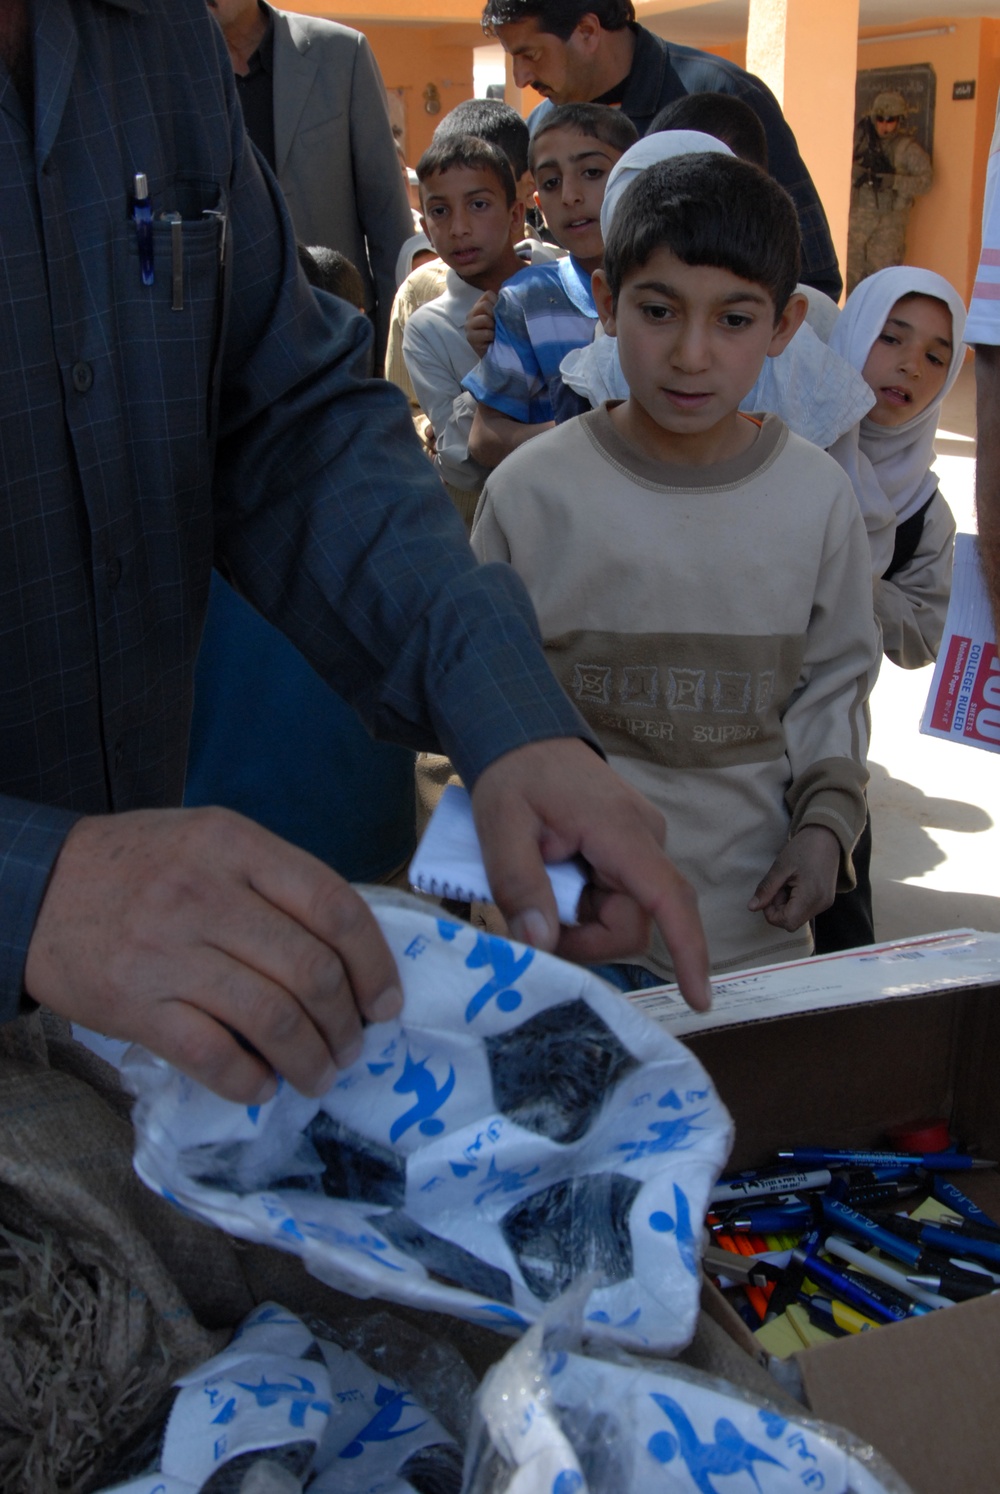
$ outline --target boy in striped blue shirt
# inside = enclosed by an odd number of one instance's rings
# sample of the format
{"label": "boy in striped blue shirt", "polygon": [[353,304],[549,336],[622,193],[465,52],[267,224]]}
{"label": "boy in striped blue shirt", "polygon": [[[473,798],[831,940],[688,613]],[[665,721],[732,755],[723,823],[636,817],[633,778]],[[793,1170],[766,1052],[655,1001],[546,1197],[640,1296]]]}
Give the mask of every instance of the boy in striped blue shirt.
{"label": "boy in striped blue shirt", "polygon": [[478,403],[469,441],[469,453],[480,465],[492,468],[521,443],[587,407],[562,382],[558,369],[564,354],[593,340],[597,317],[591,289],[591,276],[604,260],[600,213],[607,178],[618,159],[637,137],[633,124],[619,111],[599,104],[566,104],[548,113],[532,140],[528,158],[536,184],[535,200],[555,241],[569,253],[555,264],[532,266],[499,292],[495,308],[495,338],[478,365],[462,382]]}

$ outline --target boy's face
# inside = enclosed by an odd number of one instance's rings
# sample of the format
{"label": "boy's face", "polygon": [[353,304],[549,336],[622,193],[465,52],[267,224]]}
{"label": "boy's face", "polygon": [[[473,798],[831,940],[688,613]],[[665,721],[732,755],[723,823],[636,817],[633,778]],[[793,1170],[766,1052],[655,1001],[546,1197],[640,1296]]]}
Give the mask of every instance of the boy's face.
{"label": "boy's face", "polygon": [[952,320],[949,308],[937,298],[921,295],[895,302],[882,331],[872,346],[862,371],[863,378],[876,395],[876,403],[866,417],[880,426],[895,427],[907,423],[928,406],[941,391],[950,368],[952,356]]}
{"label": "boy's face", "polygon": [[631,393],[626,409],[627,428],[638,445],[657,460],[701,465],[726,460],[750,443],[737,407],[756,382],[766,356],[782,351],[800,325],[805,309],[804,297],[794,296],[776,325],[773,298],[763,286],[716,267],[687,265],[666,248],[658,248],[646,263],[626,276],[615,310],[603,271],[594,276],[595,299],[605,330],[617,336],[621,367]]}
{"label": "boy's face", "polygon": [[556,128],[545,132],[539,139],[534,162],[535,200],[553,237],[590,271],[600,266],[604,256],[600,214],[608,175],[622,153],[598,140],[570,130]]}
{"label": "boy's face", "polygon": [[520,267],[513,245],[523,223],[523,203],[508,204],[501,181],[489,171],[478,167],[454,166],[429,176],[421,185],[424,229],[439,257],[466,282],[481,289],[492,289]]}

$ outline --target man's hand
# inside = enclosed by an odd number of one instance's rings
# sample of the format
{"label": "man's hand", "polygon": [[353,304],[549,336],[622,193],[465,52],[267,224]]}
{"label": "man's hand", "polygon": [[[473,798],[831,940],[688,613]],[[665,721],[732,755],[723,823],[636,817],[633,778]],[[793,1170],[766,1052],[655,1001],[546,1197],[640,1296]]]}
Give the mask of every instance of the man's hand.
{"label": "man's hand", "polygon": [[834,902],[841,853],[839,842],[833,832],[822,826],[805,826],[788,841],[757,888],[748,905],[750,911],[762,911],[770,925],[793,932]]}
{"label": "man's hand", "polygon": [[465,323],[466,338],[477,358],[481,359],[493,343],[495,336],[495,319],[494,310],[498,298],[496,292],[486,290],[474,304],[468,313]]}
{"label": "man's hand", "polygon": [[[580,739],[561,738],[531,744],[503,755],[480,775],[471,797],[491,889],[515,939],[590,965],[644,950],[653,918],[667,942],[683,996],[696,1011],[709,1009],[708,951],[693,890],[664,855],[665,826],[661,814]],[[544,863],[564,859],[580,853],[591,866],[594,886],[584,894],[579,927],[561,929]]]}
{"label": "man's hand", "polygon": [[263,1102],[275,1091],[274,1069],[303,1093],[321,1094],[360,1051],[362,1021],[388,1021],[403,1005],[397,970],[372,914],[353,890],[324,864],[253,823],[224,809],[135,812],[80,820],[69,833],[55,866],[28,951],[24,984],[29,995],[64,1016],[112,1036],[142,1043],[224,1097],[244,1103]]}

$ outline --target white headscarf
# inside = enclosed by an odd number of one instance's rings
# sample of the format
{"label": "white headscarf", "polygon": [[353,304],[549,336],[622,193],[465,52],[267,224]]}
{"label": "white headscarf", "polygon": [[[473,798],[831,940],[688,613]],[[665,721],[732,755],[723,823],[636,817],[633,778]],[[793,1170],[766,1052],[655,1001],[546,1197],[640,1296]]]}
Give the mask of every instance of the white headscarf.
{"label": "white headscarf", "polygon": [[958,376],[964,360],[965,307],[954,288],[944,277],[925,269],[904,266],[882,269],[864,280],[852,291],[830,336],[830,346],[860,372],[897,301],[911,292],[941,300],[951,312],[953,349],[948,373],[939,393],[924,410],[900,426],[882,426],[865,417],[858,430],[858,451],[870,462],[879,485],[900,523],[919,510],[936,489],[937,479],[929,469],[934,457],[933,445],[942,402]]}
{"label": "white headscarf", "polygon": [[418,253],[426,251],[434,252],[429,239],[423,231],[419,231],[403,242],[398,254],[395,269],[395,280],[398,288],[412,271],[414,259]]}
{"label": "white headscarf", "polygon": [[734,154],[726,144],[713,136],[698,131],[678,130],[660,132],[644,137],[626,150],[613,167],[608,177],[601,212],[602,238],[607,239],[615,209],[626,187],[647,167],[674,157],[697,153],[712,152],[730,156]]}

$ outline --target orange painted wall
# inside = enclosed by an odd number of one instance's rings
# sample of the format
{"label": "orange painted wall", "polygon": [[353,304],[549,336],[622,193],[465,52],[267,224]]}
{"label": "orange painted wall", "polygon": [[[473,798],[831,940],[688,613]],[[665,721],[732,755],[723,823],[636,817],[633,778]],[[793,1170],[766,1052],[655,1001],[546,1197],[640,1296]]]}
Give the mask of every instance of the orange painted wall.
{"label": "orange painted wall", "polygon": [[742,41],[729,44],[706,45],[701,49],[733,63],[742,68],[746,66],[746,42],[744,38]]}
{"label": "orange painted wall", "polygon": [[[954,25],[952,34],[861,45],[858,49],[858,70],[930,62],[936,74],[936,103],[933,154],[935,177],[931,190],[914,204],[907,237],[907,261],[931,268],[948,278],[966,299],[970,293],[978,255],[985,170],[1000,78],[1000,23],[994,19],[943,19],[939,21],[923,20],[913,29]],[[976,97],[971,101],[951,99],[954,82],[976,80]],[[862,29],[861,36],[878,33]]]}
{"label": "orange painted wall", "polygon": [[[437,25],[428,26],[370,22],[337,15],[337,19],[362,31],[369,40],[388,90],[402,89],[406,116],[406,144],[409,163],[414,164],[428,145],[437,122],[456,104],[474,96],[473,73],[473,49],[484,42],[481,27],[471,24]],[[442,109],[435,115],[428,114],[424,107],[423,93],[427,83],[434,83],[439,91]]]}

